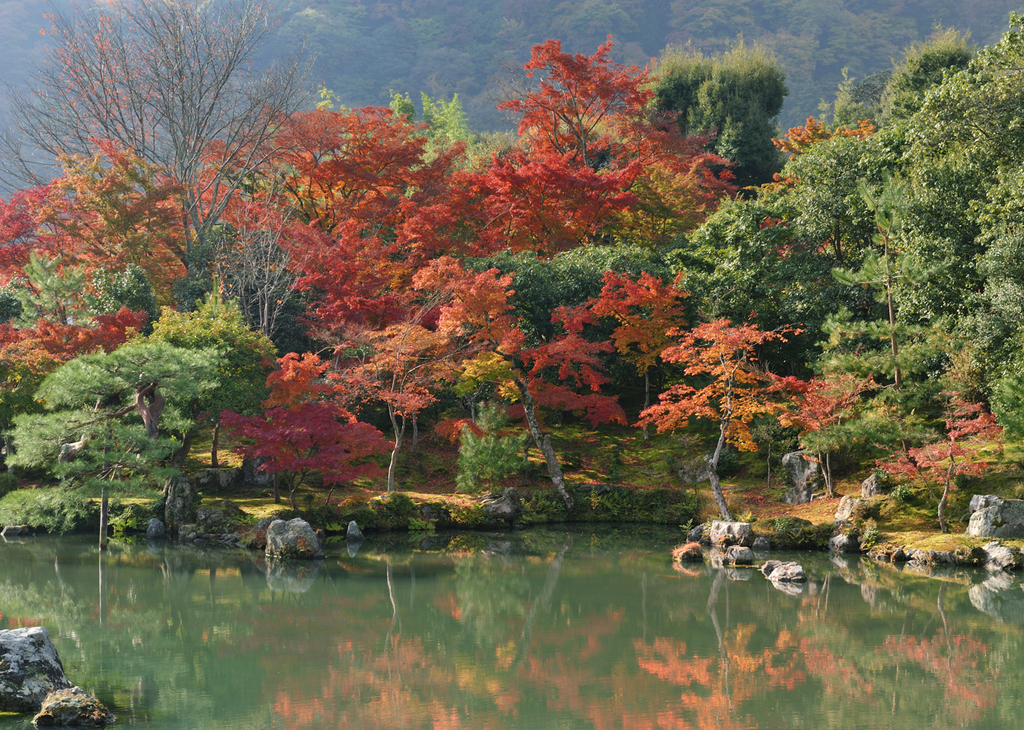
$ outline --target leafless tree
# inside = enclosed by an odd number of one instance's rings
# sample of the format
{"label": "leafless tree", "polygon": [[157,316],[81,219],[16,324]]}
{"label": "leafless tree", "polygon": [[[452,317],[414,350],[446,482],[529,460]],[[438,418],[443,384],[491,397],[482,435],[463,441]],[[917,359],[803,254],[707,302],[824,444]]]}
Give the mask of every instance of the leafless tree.
{"label": "leafless tree", "polygon": [[127,0],[122,3],[103,4],[83,3],[66,13],[56,11],[49,15],[54,43],[46,64],[35,73],[34,91],[13,93],[11,105],[15,136],[7,138],[8,175],[16,170],[24,182],[39,182],[31,178],[38,170],[21,155],[22,150],[36,148],[51,157],[88,152],[91,139],[104,138],[114,141],[149,162],[161,166],[183,184],[182,219],[191,232],[186,258],[196,244],[203,246],[236,189],[267,158],[269,138],[279,123],[303,103],[307,64],[297,59],[259,71],[254,66],[255,55],[273,26],[265,0]]}
{"label": "leafless tree", "polygon": [[281,316],[296,291],[296,278],[291,269],[292,255],[282,244],[282,237],[287,231],[288,223],[257,202],[247,202],[236,217],[239,221],[228,236],[222,239],[215,256],[215,269],[224,286],[227,295],[237,299],[247,324],[268,337],[274,337]]}

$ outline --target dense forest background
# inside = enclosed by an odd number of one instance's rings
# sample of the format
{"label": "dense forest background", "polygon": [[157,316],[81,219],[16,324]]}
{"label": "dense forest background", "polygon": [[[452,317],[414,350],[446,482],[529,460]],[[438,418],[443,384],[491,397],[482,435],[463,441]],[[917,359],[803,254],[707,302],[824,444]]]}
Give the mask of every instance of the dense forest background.
{"label": "dense forest background", "polygon": [[[937,24],[971,34],[980,46],[996,42],[1005,29],[1009,11],[1018,7],[1012,0],[680,0],[579,0],[559,3],[536,0],[461,0],[304,0],[275,7],[282,25],[264,50],[268,58],[287,56],[303,47],[318,60],[315,80],[330,88],[345,106],[387,105],[390,91],[448,99],[457,92],[473,128],[481,131],[511,126],[494,104],[500,91],[494,80],[507,68],[520,69],[534,44],[560,37],[566,51],[590,54],[610,33],[616,38],[615,60],[643,66],[672,44],[706,52],[726,51],[739,38],[760,44],[779,58],[790,91],[780,118],[782,130],[802,123],[808,115],[817,114],[821,99],[832,99],[845,71],[856,81],[889,68],[905,47],[928,36]],[[69,7],[68,1],[0,0],[0,44],[5,58],[0,80],[16,85],[25,81],[27,72],[43,58],[46,46],[43,12]],[[6,94],[0,93],[0,110],[6,105]]]}

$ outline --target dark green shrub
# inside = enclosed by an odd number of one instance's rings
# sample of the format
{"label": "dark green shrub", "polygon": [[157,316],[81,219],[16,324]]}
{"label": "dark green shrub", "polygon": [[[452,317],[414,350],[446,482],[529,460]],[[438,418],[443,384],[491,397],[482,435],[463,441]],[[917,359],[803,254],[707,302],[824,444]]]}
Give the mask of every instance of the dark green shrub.
{"label": "dark green shrub", "polygon": [[17,489],[18,489],[19,485],[18,481],[14,474],[10,472],[5,472],[0,475],[0,498]]}
{"label": "dark green shrub", "polygon": [[0,500],[0,524],[24,524],[36,529],[54,533],[63,533],[90,528],[98,523],[98,508],[82,496],[79,492],[66,490],[60,487],[32,489],[19,489],[9,493]]}

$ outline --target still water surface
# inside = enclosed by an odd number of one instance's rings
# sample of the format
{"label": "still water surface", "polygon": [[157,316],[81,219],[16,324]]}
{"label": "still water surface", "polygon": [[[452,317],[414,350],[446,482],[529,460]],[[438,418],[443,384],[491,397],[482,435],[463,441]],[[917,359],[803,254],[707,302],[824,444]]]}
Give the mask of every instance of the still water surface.
{"label": "still water surface", "polygon": [[[679,531],[633,528],[402,538],[388,544],[371,536],[352,557],[342,542],[322,564],[269,569],[259,555],[116,544],[102,557],[89,540],[36,538],[0,546],[0,629],[44,624],[51,632],[70,679],[112,705],[121,726],[157,730],[263,728],[743,728],[1018,728],[1024,701],[1024,595],[1019,578],[960,570],[937,577],[865,561],[798,554],[812,581],[791,596],[752,571],[699,568],[677,573],[667,557]],[[25,718],[0,720],[2,730],[31,727]]]}

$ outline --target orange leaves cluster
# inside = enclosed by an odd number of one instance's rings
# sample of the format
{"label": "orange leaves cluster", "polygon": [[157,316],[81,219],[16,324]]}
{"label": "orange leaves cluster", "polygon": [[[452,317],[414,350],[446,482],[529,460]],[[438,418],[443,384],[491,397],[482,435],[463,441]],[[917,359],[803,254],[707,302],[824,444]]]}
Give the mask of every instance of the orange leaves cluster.
{"label": "orange leaves cluster", "polygon": [[656,426],[659,432],[687,427],[690,418],[707,418],[718,422],[727,441],[741,450],[753,451],[757,449],[749,430],[749,423],[758,415],[773,412],[778,406],[772,402],[770,381],[756,367],[756,349],[767,342],[786,339],[782,332],[762,331],[754,324],[734,325],[728,320],[723,319],[701,324],[686,332],[676,331],[679,343],[665,349],[661,356],[665,361],[682,364],[685,375],[711,380],[707,385],[696,387],[687,383],[676,384],[660,395],[659,402],[641,413],[641,424]]}
{"label": "orange leaves cluster", "polygon": [[807,120],[804,126],[790,128],[784,138],[772,140],[776,147],[782,151],[795,156],[802,154],[810,147],[819,142],[835,137],[847,137],[865,139],[873,135],[876,131],[875,126],[868,120],[860,120],[858,126],[854,128],[846,127],[830,128],[824,121],[820,121],[811,116]]}

